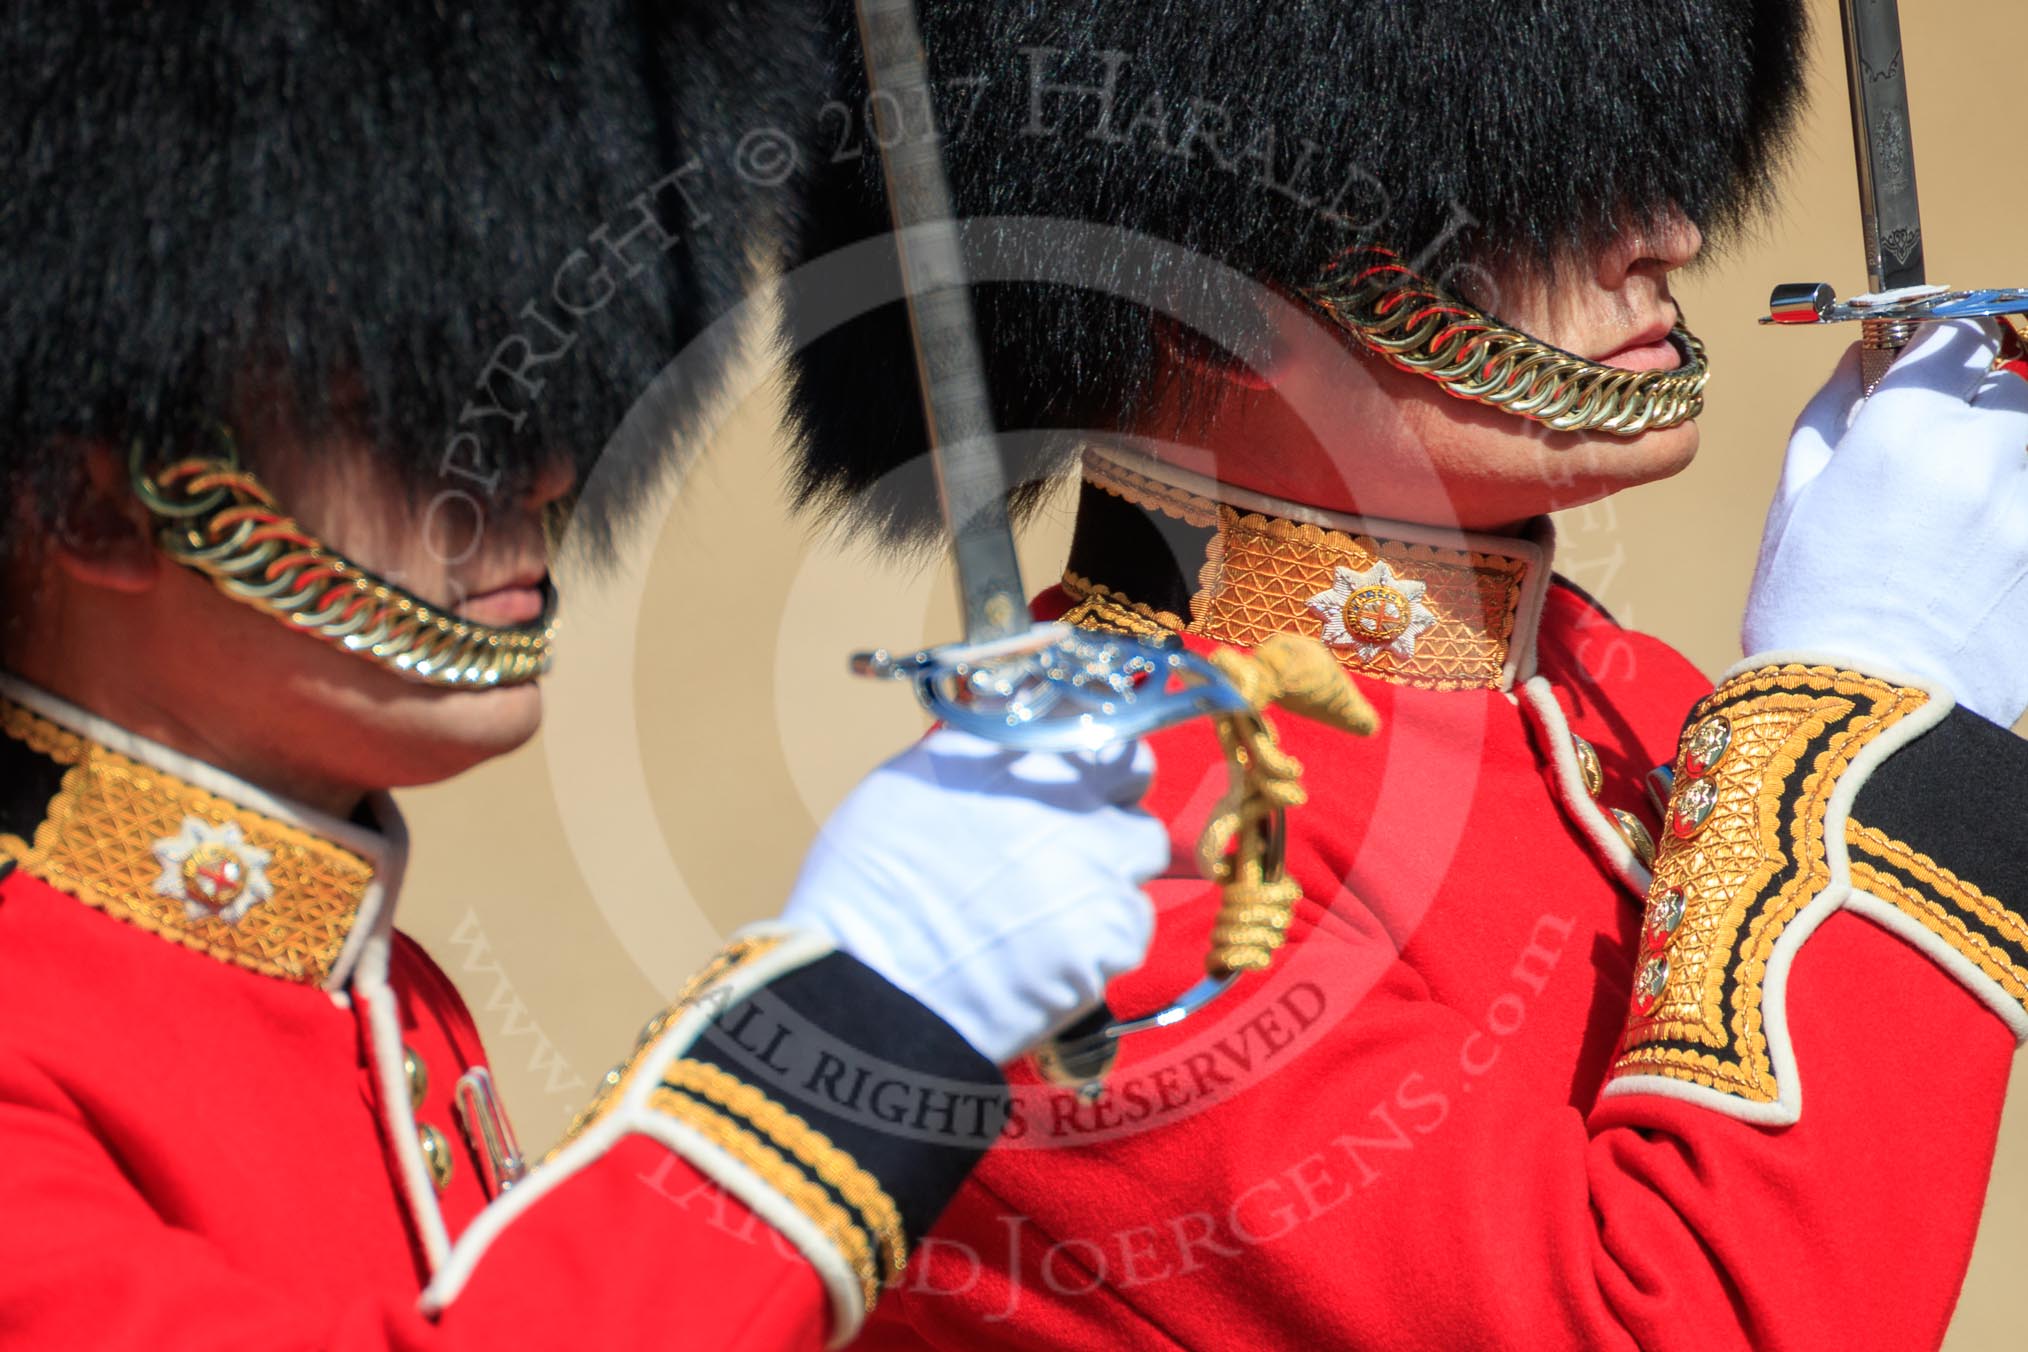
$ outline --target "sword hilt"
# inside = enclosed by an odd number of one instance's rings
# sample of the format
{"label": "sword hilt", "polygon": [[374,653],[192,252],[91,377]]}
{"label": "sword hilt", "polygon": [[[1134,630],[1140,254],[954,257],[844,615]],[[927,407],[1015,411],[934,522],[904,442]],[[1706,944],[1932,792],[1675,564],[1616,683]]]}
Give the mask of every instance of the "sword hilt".
{"label": "sword hilt", "polygon": [[856,655],[851,664],[858,674],[911,681],[927,711],[946,724],[1023,750],[1090,751],[1200,717],[1212,717],[1230,769],[1232,783],[1201,834],[1198,869],[1224,896],[1203,979],[1155,1013],[1120,1021],[1103,1003],[1037,1050],[1035,1061],[1044,1077],[1091,1100],[1101,1093],[1123,1037],[1183,1021],[1223,993],[1246,971],[1264,969],[1283,940],[1300,888],[1285,874],[1286,809],[1303,803],[1300,763],[1283,751],[1265,713],[1271,705],[1355,735],[1369,735],[1378,719],[1331,653],[1316,641],[1285,633],[1272,636],[1250,654],[1226,648],[1203,657],[1177,644],[1102,634],[1055,622],[993,643],[945,646],[898,658],[884,650]]}
{"label": "sword hilt", "polygon": [[885,650],[855,654],[850,663],[855,674],[910,681],[926,711],[945,725],[1025,751],[1089,752],[1199,717],[1247,713],[1252,707],[1215,664],[1179,645],[1085,631],[1062,623],[1046,623],[1005,639],[948,645],[898,657]]}
{"label": "sword hilt", "polygon": [[1999,318],[2028,315],[2028,288],[1958,291],[1940,286],[1913,287],[1838,300],[1831,286],[1823,283],[1789,283],[1776,287],[1770,297],[1769,313],[1759,322],[1785,326],[1858,322],[1861,326],[1862,376],[1866,393],[1871,394],[1902,349],[1910,343],[1923,324],[1958,318]]}

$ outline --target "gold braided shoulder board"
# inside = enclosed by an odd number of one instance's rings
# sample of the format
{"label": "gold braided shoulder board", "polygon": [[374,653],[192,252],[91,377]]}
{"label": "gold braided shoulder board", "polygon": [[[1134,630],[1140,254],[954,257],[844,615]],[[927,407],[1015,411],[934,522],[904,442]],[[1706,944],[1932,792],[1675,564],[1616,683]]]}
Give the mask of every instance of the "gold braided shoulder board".
{"label": "gold braided shoulder board", "polygon": [[1747,1121],[1784,1126],[1799,1119],[1801,1094],[1784,1005],[1788,968],[1816,926],[1839,908],[1856,911],[1921,948],[1996,1011],[2020,1039],[2028,1035],[2028,919],[1920,851],[1855,817],[1853,807],[1866,780],[1890,757],[1939,725],[1954,707],[1950,695],[1809,661],[1788,661],[1736,671],[1693,711],[1674,767],[1675,781],[1654,871],[1629,1017],[1603,1094],[1657,1093],[1698,1102]]}

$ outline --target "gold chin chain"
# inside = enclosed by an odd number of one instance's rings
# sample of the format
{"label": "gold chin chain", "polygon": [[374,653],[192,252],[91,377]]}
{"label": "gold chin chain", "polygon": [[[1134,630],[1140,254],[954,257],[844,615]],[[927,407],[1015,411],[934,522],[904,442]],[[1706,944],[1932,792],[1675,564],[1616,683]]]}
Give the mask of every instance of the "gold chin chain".
{"label": "gold chin chain", "polygon": [[1633,372],[1588,360],[1541,342],[1462,302],[1407,268],[1390,249],[1363,245],[1338,260],[1306,297],[1365,347],[1399,369],[1437,381],[1449,394],[1525,417],[1562,432],[1598,432],[1627,437],[1686,423],[1700,415],[1709,371],[1703,344],[1679,320],[1670,337],[1685,359],[1677,370]]}
{"label": "gold chin chain", "polygon": [[544,615],[526,626],[496,627],[456,618],[334,552],[279,509],[269,492],[238,464],[229,433],[222,456],[185,459],[150,473],[137,445],[130,465],[133,488],[159,523],[158,544],[173,560],[209,575],[224,594],[262,610],[296,630],[316,636],[413,681],[444,687],[484,688],[529,683],[549,669],[555,622],[555,596],[546,583]]}

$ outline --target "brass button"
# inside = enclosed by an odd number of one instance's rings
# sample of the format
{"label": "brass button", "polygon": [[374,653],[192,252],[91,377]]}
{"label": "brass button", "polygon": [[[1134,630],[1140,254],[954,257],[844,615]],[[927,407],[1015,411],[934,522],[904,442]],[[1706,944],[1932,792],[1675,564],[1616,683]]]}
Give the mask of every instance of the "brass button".
{"label": "brass button", "polygon": [[1573,734],[1572,739],[1573,750],[1580,770],[1582,780],[1588,793],[1595,798],[1602,792],[1604,785],[1602,766],[1595,748],[1587,739]]}
{"label": "brass button", "polygon": [[1685,894],[1679,889],[1672,889],[1652,899],[1648,906],[1644,931],[1644,946],[1652,955],[1663,952],[1684,918],[1686,907]]}
{"label": "brass button", "polygon": [[1718,791],[1714,783],[1707,779],[1699,779],[1686,784],[1674,797],[1669,820],[1669,828],[1677,838],[1689,838],[1702,829],[1714,811],[1718,801]]}
{"label": "brass button", "polygon": [[453,1162],[448,1143],[442,1133],[434,1125],[424,1124],[418,1128],[418,1139],[427,1168],[436,1190],[441,1193],[447,1189],[452,1175]]}
{"label": "brass button", "polygon": [[1722,760],[1729,748],[1732,732],[1728,719],[1721,715],[1715,715],[1700,722],[1689,735],[1685,744],[1684,769],[1689,778],[1697,778],[1706,774]]}
{"label": "brass button", "polygon": [[1609,815],[1620,834],[1644,866],[1652,866],[1656,855],[1656,847],[1652,835],[1643,823],[1631,813],[1621,809],[1609,809]]}
{"label": "brass button", "polygon": [[428,1072],[425,1064],[413,1049],[403,1045],[403,1066],[409,1088],[412,1108],[419,1109],[425,1097],[428,1086]]}
{"label": "brass button", "polygon": [[1651,1013],[1660,1002],[1666,989],[1670,967],[1665,957],[1652,957],[1643,964],[1636,977],[1634,993],[1634,1005],[1637,1012],[1643,1015]]}

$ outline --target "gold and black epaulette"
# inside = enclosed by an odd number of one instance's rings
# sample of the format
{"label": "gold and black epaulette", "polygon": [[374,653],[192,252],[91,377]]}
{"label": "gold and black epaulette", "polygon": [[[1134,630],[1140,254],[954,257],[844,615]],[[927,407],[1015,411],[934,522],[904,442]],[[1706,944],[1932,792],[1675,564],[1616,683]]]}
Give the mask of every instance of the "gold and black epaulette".
{"label": "gold and black epaulette", "polygon": [[1656,1092],[1697,1100],[1746,1120],[1781,1126],[1800,1116],[1800,1085],[1786,1018],[1787,973],[1810,934],[1834,910],[1853,910],[1912,943],[1966,985],[2021,1038],[2028,1039],[2028,855],[2020,833],[1993,831],[1978,801],[2014,797],[2028,767],[2028,748],[2006,731],[1955,705],[1947,693],[1827,665],[1780,661],[1734,672],[1691,714],[1681,743],[1649,896],[1631,1009],[1605,1094]]}

